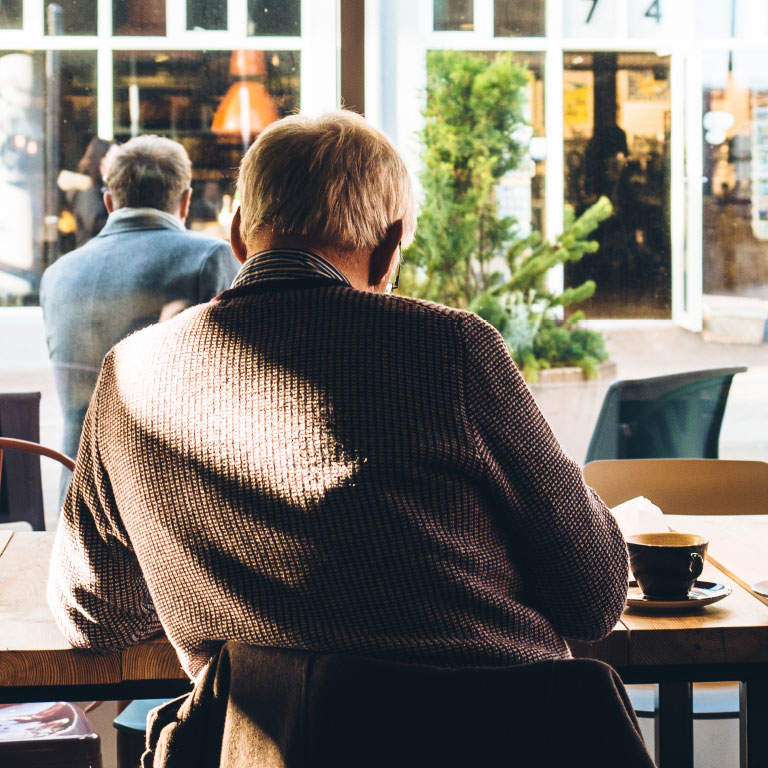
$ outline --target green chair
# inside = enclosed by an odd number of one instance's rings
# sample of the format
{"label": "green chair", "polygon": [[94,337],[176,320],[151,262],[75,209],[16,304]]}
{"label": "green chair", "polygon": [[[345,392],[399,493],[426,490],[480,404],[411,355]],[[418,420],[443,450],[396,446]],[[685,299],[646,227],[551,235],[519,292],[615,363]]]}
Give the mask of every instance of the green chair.
{"label": "green chair", "polygon": [[745,365],[726,368],[701,370],[644,379],[615,381],[610,387],[605,397],[587,452],[586,462],[610,459],[663,458],[718,458],[718,443],[723,416],[733,376],[748,369]]}

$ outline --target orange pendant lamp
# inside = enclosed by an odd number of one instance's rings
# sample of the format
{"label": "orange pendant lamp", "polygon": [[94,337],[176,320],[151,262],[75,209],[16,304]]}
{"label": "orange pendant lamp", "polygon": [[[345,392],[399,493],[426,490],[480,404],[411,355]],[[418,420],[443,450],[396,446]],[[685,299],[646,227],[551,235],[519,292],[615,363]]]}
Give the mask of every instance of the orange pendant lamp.
{"label": "orange pendant lamp", "polygon": [[230,74],[241,79],[231,85],[215,112],[211,127],[212,132],[223,138],[239,137],[245,147],[269,124],[280,118],[274,100],[262,81],[267,71],[265,55],[263,51],[232,51],[230,63]]}

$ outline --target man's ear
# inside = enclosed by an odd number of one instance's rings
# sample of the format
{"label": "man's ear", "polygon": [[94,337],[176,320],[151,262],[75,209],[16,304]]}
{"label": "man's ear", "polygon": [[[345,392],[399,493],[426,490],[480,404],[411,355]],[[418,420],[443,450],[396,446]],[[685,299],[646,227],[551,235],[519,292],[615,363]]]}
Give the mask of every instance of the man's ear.
{"label": "man's ear", "polygon": [[374,288],[384,284],[394,267],[394,261],[397,257],[398,247],[402,240],[403,228],[402,219],[391,224],[380,242],[371,253],[368,280],[369,286]]}
{"label": "man's ear", "polygon": [[108,213],[112,213],[115,209],[114,201],[112,196],[109,191],[104,191],[103,197],[104,203]]}
{"label": "man's ear", "polygon": [[189,213],[192,192],[192,188],[187,188],[181,195],[179,203],[179,211],[178,216],[184,223]]}
{"label": "man's ear", "polygon": [[243,240],[240,232],[241,214],[239,206],[231,222],[230,235],[230,243],[234,254],[240,263],[244,263],[248,257],[248,253],[246,245]]}

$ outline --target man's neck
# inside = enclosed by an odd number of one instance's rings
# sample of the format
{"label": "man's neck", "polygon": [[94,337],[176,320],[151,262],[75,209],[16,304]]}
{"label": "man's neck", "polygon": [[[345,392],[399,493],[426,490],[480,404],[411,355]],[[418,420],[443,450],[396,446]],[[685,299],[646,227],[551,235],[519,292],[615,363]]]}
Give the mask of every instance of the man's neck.
{"label": "man's neck", "polygon": [[303,237],[275,235],[271,233],[259,233],[250,241],[248,251],[249,255],[271,250],[283,249],[305,250],[316,254],[327,260],[343,274],[354,288],[367,291],[371,290],[368,280],[369,276],[369,255],[362,252],[341,252],[328,246]]}

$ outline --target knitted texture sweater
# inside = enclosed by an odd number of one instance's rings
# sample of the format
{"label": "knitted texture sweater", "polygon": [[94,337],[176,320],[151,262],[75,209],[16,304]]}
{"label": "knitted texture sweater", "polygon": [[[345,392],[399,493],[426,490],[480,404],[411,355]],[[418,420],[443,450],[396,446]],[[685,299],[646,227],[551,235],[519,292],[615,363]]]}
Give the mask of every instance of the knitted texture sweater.
{"label": "knitted texture sweater", "polygon": [[243,286],[125,339],[106,356],[85,423],[76,468],[57,531],[48,589],[48,601],[63,632],[74,646],[118,650],[164,629],[188,674],[195,676],[227,638],[267,646],[343,652],[444,666],[508,665],[569,656],[565,637],[596,640],[610,632],[623,610],[627,586],[626,548],[616,523],[596,494],[584,484],[580,467],[564,454],[515,367],[499,334],[476,315],[417,300],[364,292],[329,282],[307,281]]}

